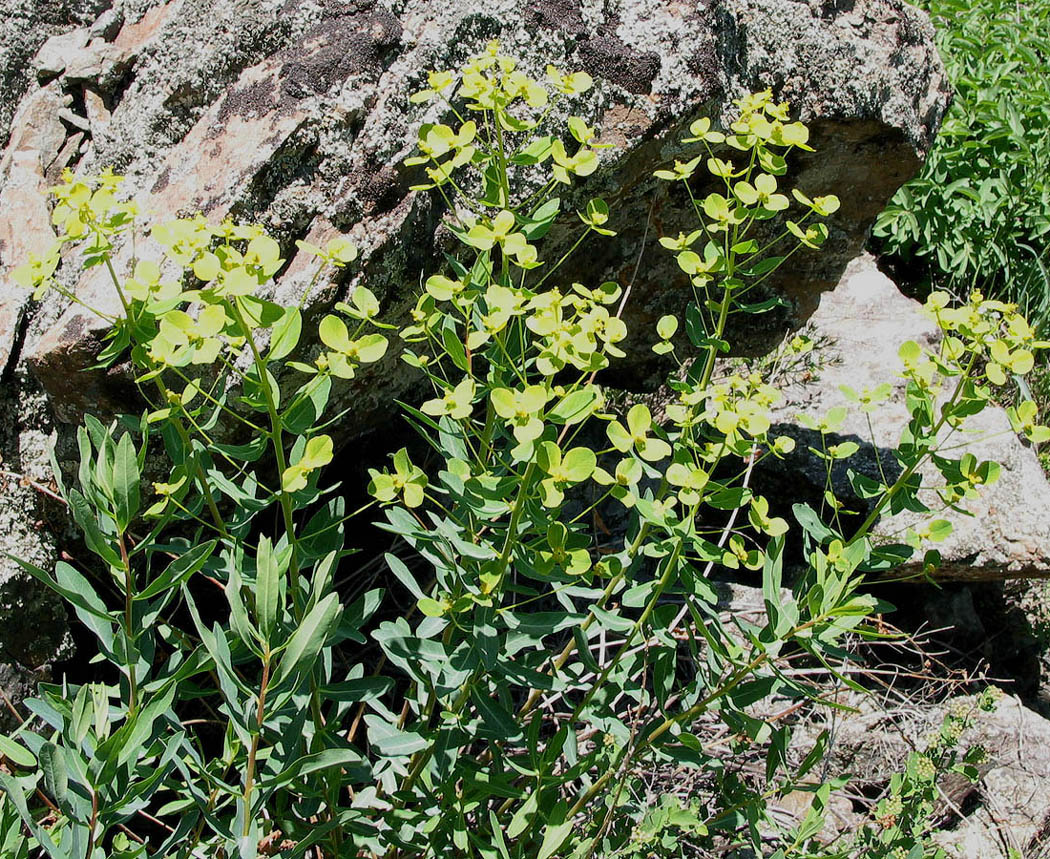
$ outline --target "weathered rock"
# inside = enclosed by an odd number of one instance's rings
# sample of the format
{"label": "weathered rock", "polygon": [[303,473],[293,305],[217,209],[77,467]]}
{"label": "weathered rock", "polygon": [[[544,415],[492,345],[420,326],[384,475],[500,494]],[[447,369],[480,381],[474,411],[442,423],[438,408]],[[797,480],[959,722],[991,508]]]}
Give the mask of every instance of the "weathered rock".
{"label": "weathered rock", "polygon": [[[900,469],[886,451],[897,444],[908,419],[904,401],[904,381],[895,376],[901,365],[896,351],[906,339],[933,347],[939,334],[935,324],[879,270],[870,254],[851,262],[837,288],[823,295],[819,309],[809,321],[809,332],[818,345],[816,365],[788,376],[780,386],[786,398],[775,412],[776,429],[802,441],[789,459],[759,470],[755,483],[775,496],[781,487],[795,499],[801,496],[820,498],[825,484],[825,463],[807,452],[809,445],[819,446],[819,436],[796,421],[800,412],[822,417],[831,407],[850,405],[839,386],[846,385],[858,391],[887,382],[895,384],[893,395],[871,414],[873,437],[865,415],[854,408],[830,443],[850,439],[862,447],[848,462],[838,465],[832,474],[836,491],[843,498],[853,495],[846,477],[847,466],[876,479],[880,476],[875,444],[881,453],[883,469]],[[1050,486],[1034,452],[1013,434],[1003,408],[990,407],[967,423],[968,430],[959,440],[980,459],[999,461],[1003,473],[996,484],[983,489],[979,498],[962,506],[973,515],[939,514],[951,521],[955,529],[948,539],[936,545],[944,561],[937,578],[960,580],[988,580],[1008,578],[1038,578],[1050,576]],[[884,519],[876,527],[876,534],[888,540],[899,539],[903,530],[924,520],[919,514],[904,513]],[[932,467],[923,470],[924,485],[934,487],[944,480]],[[917,573],[915,564],[902,568],[905,575]]]}
{"label": "weathered rock", "polygon": [[11,120],[19,106],[19,101],[31,84],[36,74],[32,58],[50,36],[72,30],[95,19],[102,11],[112,4],[112,0],[0,0],[0,20],[4,25],[0,30],[0,147],[6,143]]}
{"label": "weathered rock", "polygon": [[70,56],[80,51],[86,47],[91,37],[90,30],[86,27],[76,29],[66,33],[60,33],[48,39],[41,48],[34,59],[34,65],[37,77],[43,81],[48,81],[59,76],[65,72],[70,60]]}
{"label": "weathered rock", "polygon": [[[0,653],[0,688],[15,707],[39,681],[47,679],[47,665],[69,652],[70,640],[66,612],[59,597],[38,585],[6,553],[45,569],[52,569],[59,554],[58,543],[72,543],[72,529],[62,504],[53,497],[56,493],[48,452],[54,441],[46,399],[22,367],[0,387],[0,465]],[[0,730],[11,728],[14,717],[6,702],[0,701]]]}
{"label": "weathered rock", "polygon": [[[946,101],[943,77],[924,15],[895,0],[865,0],[843,17],[834,6],[787,0],[721,0],[702,10],[667,0],[655,4],[629,0],[615,4],[454,0],[439,7],[417,0],[389,8],[374,2],[309,4],[296,2],[173,0],[137,19],[129,12],[111,44],[96,36],[68,63],[61,82],[106,94],[107,117],[93,105],[86,118],[92,129],[85,169],[111,163],[130,176],[129,185],[158,218],[201,208],[214,219],[229,215],[261,221],[290,242],[295,237],[351,231],[365,250],[360,273],[347,282],[321,285],[315,294],[318,305],[339,298],[354,281],[367,281],[395,318],[422,272],[432,267],[437,213],[430,198],[408,192],[409,178],[401,166],[419,121],[435,117],[437,108],[408,105],[406,94],[419,87],[424,69],[451,65],[495,36],[539,71],[547,62],[590,70],[599,84],[579,108],[620,148],[567,206],[600,193],[615,203],[619,236],[570,260],[565,278],[627,280],[640,252],[646,255],[628,312],[631,328],[644,333],[663,312],[681,309],[689,293],[682,273],[655,244],[655,231],[674,232],[688,220],[686,202],[651,177],[652,170],[677,153],[674,142],[685,123],[703,113],[721,113],[734,96],[770,85],[811,123],[817,153],[798,160],[796,180],[807,191],[835,191],[844,200],[825,253],[809,256],[774,287],[793,301],[791,313],[769,322],[770,330],[803,320],[860,246],[873,218],[898,185],[913,173],[932,138]],[[68,419],[91,407],[106,382],[73,375],[91,354],[99,320],[73,309],[55,323],[53,306],[32,329],[27,356],[62,416]],[[393,348],[387,361],[356,385],[348,435],[371,427],[406,380]],[[646,336],[639,333],[621,378],[643,383],[654,376]],[[111,289],[101,278],[90,277],[78,286],[88,303],[112,304]],[[303,290],[302,262],[294,260],[275,288],[284,296]],[[748,330],[748,349],[762,349],[770,331]],[[233,40],[230,24],[234,19],[244,34]]]}
{"label": "weathered rock", "polygon": [[[68,135],[59,115],[70,101],[54,84],[35,91],[22,102],[14,122],[15,131],[0,161],[0,239],[0,260],[9,265],[27,259],[30,253],[44,253],[54,241],[47,201],[47,175]],[[0,371],[6,366],[19,338],[23,313],[31,292],[8,278],[0,295]]]}
{"label": "weathered rock", "polygon": [[[1033,856],[1050,818],[1050,723],[1010,695],[1002,698],[993,712],[979,711],[975,697],[959,697],[931,706],[909,704],[899,709],[883,709],[873,697],[864,696],[847,702],[855,710],[840,712],[834,718],[831,772],[849,773],[872,792],[888,783],[893,773],[903,771],[910,750],[923,748],[929,735],[939,729],[948,710],[968,714],[974,724],[962,737],[960,749],[981,746],[988,756],[979,768],[981,779],[975,786],[961,776],[948,776],[943,780],[935,839],[957,859],[1007,859],[1011,847],[1021,856]],[[799,748],[808,747],[804,738],[824,725],[805,726]]]}

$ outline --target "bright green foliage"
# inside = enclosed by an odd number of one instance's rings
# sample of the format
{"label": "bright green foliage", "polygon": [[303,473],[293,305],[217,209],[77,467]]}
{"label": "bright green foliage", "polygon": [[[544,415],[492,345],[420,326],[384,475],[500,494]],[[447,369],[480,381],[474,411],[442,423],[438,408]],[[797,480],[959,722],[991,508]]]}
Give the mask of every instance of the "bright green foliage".
{"label": "bright green foliage", "polygon": [[[542,255],[543,239],[562,208],[555,191],[598,168],[602,144],[581,118],[547,134],[551,105],[590,86],[587,75],[548,69],[545,83],[530,79],[494,45],[456,72],[435,72],[416,101],[439,100],[453,124],[424,124],[410,165],[447,205],[447,225],[461,245],[444,271],[431,274],[399,334],[405,360],[429,391],[403,413],[430,452],[396,451],[389,467],[370,469],[369,491],[399,549],[384,561],[414,606],[383,605],[383,590],[370,590],[346,605],[335,581],[360,579],[346,561],[344,501],[326,483],[325,467],[335,455],[328,404],[333,386],[386,355],[389,329],[374,294],[361,286],[304,338],[302,312],[256,296],[283,264],[285,250],[259,227],[185,219],[152,228],[156,265],[137,259],[123,280],[114,268],[111,245],[136,222],[109,191],[116,179],[66,180],[55,222],[76,228],[59,239],[109,268],[127,314],[114,322],[103,362],[130,356],[150,407],[109,427],[89,418],[81,431],[79,485],[65,494],[102,572],[94,580],[68,565],[31,572],[65,597],[115,671],[111,685],[42,686],[34,726],[3,740],[1,836],[17,856],[31,835],[50,856],[475,856],[496,859],[604,856],[726,837],[758,846],[764,831],[797,846],[813,838],[831,785],[819,786],[812,819],[784,834],[768,810],[768,798],[811,783],[825,740],[792,767],[789,727],[753,717],[750,705],[774,693],[814,700],[818,690],[779,669],[785,653],[833,664],[845,635],[863,633],[877,601],[857,589],[865,574],[883,572],[946,532],[920,495],[919,467],[932,460],[945,476],[940,499],[951,507],[996,478],[997,466],[940,449],[943,438],[986,405],[1002,373],[1023,373],[1038,343],[1012,307],[980,298],[955,311],[938,297],[927,305],[947,335],[935,353],[907,343],[901,353],[911,422],[895,454],[902,473],[892,481],[850,474],[871,515],[845,529],[829,483],[829,522],[804,504],[794,508],[807,567],[786,590],[782,557],[793,527],[746,480],[755,461],[792,452],[792,439],[771,436],[770,408],[780,394],[758,375],[715,375],[731,314],[762,312],[774,301],[742,301],[795,253],[820,247],[838,201],[789,189],[787,160],[809,135],[768,92],[746,96],[725,132],[698,118],[685,141],[698,155],[659,173],[696,205],[696,230],[664,241],[696,289],[679,341],[677,320],[659,322],[659,350],[677,365],[664,420],[642,403],[613,412],[596,375],[623,355],[622,284],[560,283],[558,265],[584,242],[614,234],[615,212],[598,200],[566,220],[579,232],[557,262]],[[719,787],[715,803],[635,808],[633,784],[640,767],[690,767]],[[762,785],[744,782],[691,731],[700,717],[720,720],[742,750],[758,743],[773,748]],[[766,619],[723,616],[710,580],[723,569],[750,571],[765,595]],[[875,546],[868,533],[881,512],[905,509],[930,513],[926,528],[901,546]],[[826,442],[846,412],[814,419],[827,461],[849,459],[859,447]],[[300,244],[324,268],[353,262],[353,246],[337,240],[323,249]],[[141,474],[148,455],[166,456],[171,476],[147,490]],[[55,253],[23,273],[33,286],[54,286]],[[1044,432],[1030,410],[1013,415],[1030,436]],[[368,640],[383,652],[366,667],[353,658]],[[600,524],[611,511],[627,520],[619,535]],[[863,408],[887,392],[855,394]],[[46,817],[35,797],[41,794],[58,810]]]}
{"label": "bright green foliage", "polygon": [[920,176],[904,185],[878,219],[874,230],[891,254],[929,259],[934,286],[964,295],[974,288],[1020,304],[1039,328],[1050,318],[1050,183],[1050,137],[1050,78],[1045,67],[1050,50],[1050,4],[1047,0],[924,0],[920,5],[930,13],[937,31],[937,44],[955,93],[953,102]]}

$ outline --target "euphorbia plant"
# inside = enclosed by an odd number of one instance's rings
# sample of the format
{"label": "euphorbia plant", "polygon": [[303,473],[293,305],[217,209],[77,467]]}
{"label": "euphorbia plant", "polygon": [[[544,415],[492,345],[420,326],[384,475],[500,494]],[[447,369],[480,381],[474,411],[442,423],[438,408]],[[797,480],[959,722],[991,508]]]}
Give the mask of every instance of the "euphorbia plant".
{"label": "euphorbia plant", "polygon": [[[949,335],[933,356],[911,343],[903,351],[912,421],[897,453],[904,472],[894,482],[855,478],[872,514],[849,532],[804,506],[795,508],[810,568],[785,590],[781,562],[790,527],[748,483],[755,461],[791,454],[792,440],[770,436],[769,408],[780,395],[765,379],[719,372],[731,315],[771,308],[756,290],[797,252],[819,249],[838,200],[788,189],[787,158],[808,134],[768,92],[745,97],[724,132],[700,118],[684,142],[698,154],[656,174],[676,183],[696,214],[696,230],[663,240],[696,290],[679,344],[677,318],[660,319],[656,350],[677,363],[663,423],[642,403],[615,412],[597,375],[623,356],[623,284],[563,283],[559,267],[583,242],[613,235],[614,215],[600,199],[565,217],[579,232],[557,260],[544,258],[541,242],[563,209],[556,190],[594,172],[601,159],[598,133],[577,116],[552,130],[553,104],[589,88],[590,78],[549,68],[544,81],[533,80],[494,45],[456,72],[435,72],[419,96],[454,124],[426,123],[419,131],[420,190],[440,196],[461,251],[430,277],[399,334],[405,359],[431,391],[403,413],[423,442],[370,469],[370,492],[403,550],[385,556],[390,572],[416,600],[412,613],[392,619],[377,588],[345,606],[334,584],[337,566],[353,564],[344,545],[345,502],[324,480],[335,446],[327,409],[334,379],[353,380],[360,365],[383,359],[390,335],[374,294],[360,286],[321,321],[315,346],[302,343],[302,312],[255,295],[284,265],[281,245],[258,227],[183,218],[151,229],[164,260],[137,259],[121,278],[113,245],[137,227],[133,207],[116,201],[117,178],[65,179],[56,212],[61,244],[84,248],[86,264],[106,265],[125,308],[102,360],[130,354],[148,408],[109,427],[89,418],[81,434],[80,488],[65,493],[88,544],[110,575],[93,581],[69,565],[30,571],[64,595],[118,672],[108,683],[42,688],[26,729],[3,741],[6,839],[24,852],[26,831],[52,856],[328,855],[533,857],[610,855],[630,840],[639,812],[630,789],[639,767],[670,763],[702,770],[717,786],[715,801],[687,815],[691,838],[712,839],[729,831],[758,844],[771,795],[808,784],[823,748],[788,766],[788,729],[755,716],[750,705],[775,693],[810,698],[814,690],[782,672],[783,659],[804,655],[830,667],[846,633],[862,629],[876,602],[857,589],[866,571],[884,569],[904,553],[872,544],[869,528],[883,510],[920,509],[918,468],[931,459],[948,478],[947,504],[994,477],[993,466],[945,456],[942,431],[982,408],[1005,371],[1022,372],[1034,342],[1013,308],[980,300],[952,312],[935,296],[929,306]],[[764,785],[741,782],[692,731],[700,717],[720,718],[743,744],[771,743]],[[711,578],[742,567],[762,583],[768,615],[762,624],[721,615]],[[147,453],[162,451],[172,466],[147,508],[141,474]],[[351,264],[357,252],[343,239],[322,248],[299,244],[323,268]],[[17,273],[40,288],[53,284],[58,250]],[[628,521],[621,533],[601,533],[594,523],[618,506]],[[384,655],[368,666],[351,657],[370,636]],[[809,820],[784,843],[804,844],[815,833]],[[1017,424],[1038,435],[1034,415],[1017,411]],[[822,455],[844,458],[856,451],[841,446]]]}

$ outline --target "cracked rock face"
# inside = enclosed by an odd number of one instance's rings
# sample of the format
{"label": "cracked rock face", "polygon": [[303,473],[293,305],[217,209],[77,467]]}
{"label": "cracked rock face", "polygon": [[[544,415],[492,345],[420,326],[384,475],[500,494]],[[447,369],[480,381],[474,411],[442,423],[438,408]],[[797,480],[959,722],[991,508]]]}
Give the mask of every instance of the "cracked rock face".
{"label": "cracked rock face", "polygon": [[[769,86],[811,126],[815,152],[796,159],[792,179],[807,193],[835,193],[843,200],[824,252],[807,256],[771,287],[789,300],[789,309],[733,335],[755,353],[807,318],[860,250],[872,220],[898,187],[917,171],[947,104],[947,89],[926,16],[900,0],[713,0],[709,3],[668,0],[388,0],[0,0],[0,18],[26,23],[0,34],[0,280],[0,386],[12,404],[40,381],[41,433],[52,415],[60,424],[77,423],[84,412],[103,414],[138,409],[129,379],[120,370],[92,372],[101,320],[52,296],[37,306],[6,274],[30,253],[49,246],[53,236],[42,192],[66,167],[87,172],[113,165],[150,219],[202,212],[262,223],[279,238],[290,261],[272,288],[279,300],[298,300],[312,274],[307,261],[295,255],[295,238],[318,244],[346,233],[363,249],[355,271],[313,289],[308,307],[315,317],[359,283],[368,283],[393,321],[412,303],[419,280],[439,263],[441,210],[430,197],[409,191],[414,177],[402,166],[420,122],[438,120],[440,107],[407,103],[430,68],[454,67],[495,37],[535,75],[548,64],[591,72],[597,86],[570,109],[601,128],[608,149],[601,170],[562,201],[570,214],[592,195],[608,197],[619,235],[572,257],[564,272],[565,281],[635,280],[626,320],[635,334],[622,369],[608,384],[649,386],[661,377],[646,340],[661,314],[681,311],[691,294],[683,274],[654,240],[688,225],[688,200],[652,178],[652,171],[681,153],[674,141],[701,114],[725,118],[733,98]],[[389,401],[413,384],[394,345],[385,359],[336,395],[335,411],[353,405],[340,429],[344,442],[389,420]],[[116,297],[95,269],[80,276],[68,267],[59,273],[90,304],[113,310]],[[42,464],[31,445],[3,452],[11,472],[30,472]],[[54,557],[53,538],[34,537],[42,565]],[[556,225],[546,252],[553,257],[570,230]]]}
{"label": "cracked rock face", "polygon": [[[774,334],[805,319],[860,247],[872,220],[896,188],[916,171],[947,103],[943,77],[924,16],[901,2],[866,0],[841,14],[833,4],[795,0],[719,0],[709,5],[631,0],[610,4],[564,0],[381,3],[296,0],[141,0],[109,9],[106,22],[55,35],[36,54],[34,76],[47,84],[29,91],[20,110],[47,98],[66,100],[57,114],[67,139],[26,144],[22,120],[11,133],[21,171],[0,174],[0,192],[17,183],[28,198],[63,165],[89,170],[108,164],[125,173],[145,212],[161,218],[201,210],[216,220],[226,216],[262,222],[280,237],[293,260],[275,285],[282,298],[302,293],[306,265],[294,257],[294,238],[321,240],[348,231],[364,249],[362,266],[349,280],[316,290],[315,308],[339,299],[357,281],[366,281],[396,319],[422,274],[433,267],[437,211],[431,198],[408,191],[412,179],[402,165],[420,121],[437,118],[438,106],[412,106],[407,100],[429,68],[454,66],[494,37],[538,71],[547,63],[590,71],[598,86],[573,108],[601,127],[611,149],[602,170],[566,201],[567,212],[586,196],[605,195],[613,205],[619,237],[586,250],[570,262],[565,278],[626,280],[643,255],[627,323],[637,334],[620,382],[641,386],[659,377],[645,337],[660,314],[681,310],[688,297],[685,278],[653,238],[688,225],[687,202],[652,178],[652,170],[679,153],[674,142],[688,122],[702,114],[724,115],[733,97],[769,85],[811,125],[816,152],[796,160],[794,180],[805,192],[836,192],[843,202],[825,252],[809,256],[771,287],[789,299],[790,309],[740,333],[744,349],[761,352]],[[90,364],[101,322],[82,310],[47,305],[30,324],[24,354],[63,419],[74,420],[88,408],[121,408],[127,387],[114,377],[70,373]],[[349,434],[374,426],[389,395],[406,385],[394,350],[355,391]],[[0,252],[5,267],[50,238],[45,211],[35,211],[16,237],[5,237]],[[28,297],[7,283],[0,342],[9,346]],[[76,286],[84,299],[103,309],[116,299],[105,279],[92,271]]]}

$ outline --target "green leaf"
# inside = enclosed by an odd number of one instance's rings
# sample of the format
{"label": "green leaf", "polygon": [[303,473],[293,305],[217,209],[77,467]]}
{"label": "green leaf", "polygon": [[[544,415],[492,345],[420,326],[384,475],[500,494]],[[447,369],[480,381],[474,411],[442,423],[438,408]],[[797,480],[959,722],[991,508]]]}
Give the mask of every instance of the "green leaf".
{"label": "green leaf", "polygon": [[16,563],[36,579],[56,592],[74,607],[79,618],[99,639],[107,648],[111,647],[114,638],[112,617],[88,580],[68,564],[60,561],[56,565],[54,578],[38,567],[7,553],[8,558]]}
{"label": "green leaf", "polygon": [[[553,143],[553,138],[549,136],[537,138],[521,150],[513,155],[508,159],[510,163],[520,165],[532,165],[541,163],[549,158]],[[553,202],[558,202],[556,197]]]}
{"label": "green leaf", "polygon": [[75,521],[83,533],[88,548],[110,566],[119,568],[122,562],[119,553],[115,547],[113,538],[100,529],[95,512],[87,498],[75,489],[70,489],[68,493],[68,502]]}
{"label": "green leaf", "polygon": [[273,361],[283,359],[295,349],[301,336],[302,326],[302,318],[300,310],[296,307],[286,308],[283,316],[275,325],[272,332],[268,356],[268,360]]}
{"label": "green leaf", "polygon": [[677,331],[679,322],[677,317],[672,315],[666,315],[661,317],[657,324],[657,334],[664,340],[668,340],[672,338]]}
{"label": "green leaf", "polygon": [[254,327],[269,328],[281,319],[285,312],[283,308],[273,302],[251,295],[240,296],[240,302],[248,323]]}
{"label": "green leaf", "polygon": [[792,510],[796,519],[805,531],[820,544],[835,538],[835,533],[827,527],[814,510],[807,504],[799,503],[792,506]]}
{"label": "green leaf", "polygon": [[337,352],[346,352],[350,346],[350,337],[346,324],[338,317],[329,315],[324,317],[319,325],[318,331],[322,343],[329,348]]}
{"label": "green leaf", "polygon": [[230,626],[238,639],[257,655],[261,656],[262,652],[257,644],[262,640],[261,634],[254,628],[248,616],[243,597],[244,585],[236,562],[228,571],[228,580],[224,589],[230,609]]}
{"label": "green leaf", "polygon": [[467,372],[469,368],[469,363],[463,343],[450,318],[446,316],[446,322],[441,331],[442,343],[447,354],[458,369]]}
{"label": "green leaf", "polygon": [[488,695],[485,691],[476,687],[471,691],[471,696],[484,722],[484,729],[478,735],[483,738],[498,741],[506,741],[515,742],[521,739],[523,733],[513,715],[496,700]]}
{"label": "green leaf", "polygon": [[531,216],[524,219],[519,227],[521,231],[529,241],[541,239],[549,230],[560,210],[560,198],[551,198],[533,212]]}
{"label": "green leaf", "polygon": [[27,749],[15,740],[0,733],[0,754],[18,766],[25,768],[35,768],[37,765],[37,758]]}
{"label": "green leaf", "polygon": [[301,454],[293,465],[286,468],[282,476],[282,488],[287,492],[296,492],[306,487],[308,475],[331,462],[334,452],[334,443],[330,436],[322,434],[311,438],[303,444],[301,439],[296,445],[302,449]]}
{"label": "green leaf", "polygon": [[144,589],[135,595],[136,600],[147,600],[159,595],[187,581],[190,577],[201,569],[210,557],[217,544],[217,540],[212,540],[194,547],[171,562],[162,574],[155,579]]}
{"label": "green leaf", "polygon": [[447,613],[450,607],[448,603],[443,601],[439,601],[432,598],[424,597],[418,601],[417,605],[420,612],[427,617],[442,617]]}
{"label": "green leaf", "polygon": [[280,596],[280,576],[281,572],[277,559],[274,555],[271,540],[264,536],[259,539],[256,560],[257,565],[256,582],[256,620],[262,637],[268,642],[276,623]]}
{"label": "green leaf", "polygon": [[289,432],[300,435],[305,434],[322,418],[329,401],[332,385],[331,377],[322,375],[314,377],[302,387],[282,415],[284,426]]}
{"label": "green leaf", "polygon": [[61,749],[51,742],[45,742],[41,747],[38,754],[40,769],[42,774],[44,791],[60,806],[65,806],[68,794],[68,775],[64,755]]}
{"label": "green leaf", "polygon": [[[537,859],[550,859],[560,849],[571,832],[573,827],[573,820],[571,818],[556,824],[549,824],[544,827],[544,833]],[[566,810],[564,801],[560,801],[551,816],[554,820],[565,816]]]}
{"label": "green leaf", "polygon": [[388,553],[383,555],[388,567],[401,584],[419,601],[426,599],[426,596],[420,587],[417,581],[403,561],[393,554]]}
{"label": "green leaf", "polygon": [[516,811],[507,827],[506,836],[512,839],[516,838],[527,829],[529,818],[537,812],[538,808],[538,796],[534,790],[528,797],[518,810]]}
{"label": "green leaf", "polygon": [[368,736],[373,749],[379,754],[385,757],[407,757],[428,747],[428,740],[418,733],[400,730],[377,715],[370,715],[365,717],[365,721],[368,727]]}
{"label": "green leaf", "polygon": [[266,789],[273,789],[289,783],[294,780],[313,773],[336,768],[350,771],[344,775],[354,781],[365,778],[369,775],[367,763],[360,753],[354,748],[329,748],[319,752],[300,757],[274,777],[265,779],[263,783]]}
{"label": "green leaf", "polygon": [[114,509],[119,530],[123,533],[139,511],[140,501],[140,477],[138,463],[138,455],[130,433],[125,433],[116,445],[114,459],[111,473]]}
{"label": "green leaf", "polygon": [[547,414],[547,418],[555,424],[564,425],[572,425],[586,420],[593,412],[600,400],[597,390],[592,387],[588,387],[569,394],[554,406]]}
{"label": "green leaf", "polygon": [[948,538],[953,533],[953,526],[950,521],[943,519],[938,519],[931,522],[927,525],[928,539],[934,542],[940,542]]}
{"label": "green leaf", "polygon": [[273,687],[278,687],[286,680],[312,664],[324,645],[328,636],[337,625],[342,609],[337,594],[331,593],[321,600],[307,615],[288,641],[273,679]]}
{"label": "green leaf", "polygon": [[573,482],[581,482],[590,478],[596,467],[596,455],[590,448],[580,446],[567,451],[562,462],[562,468],[566,476]]}

